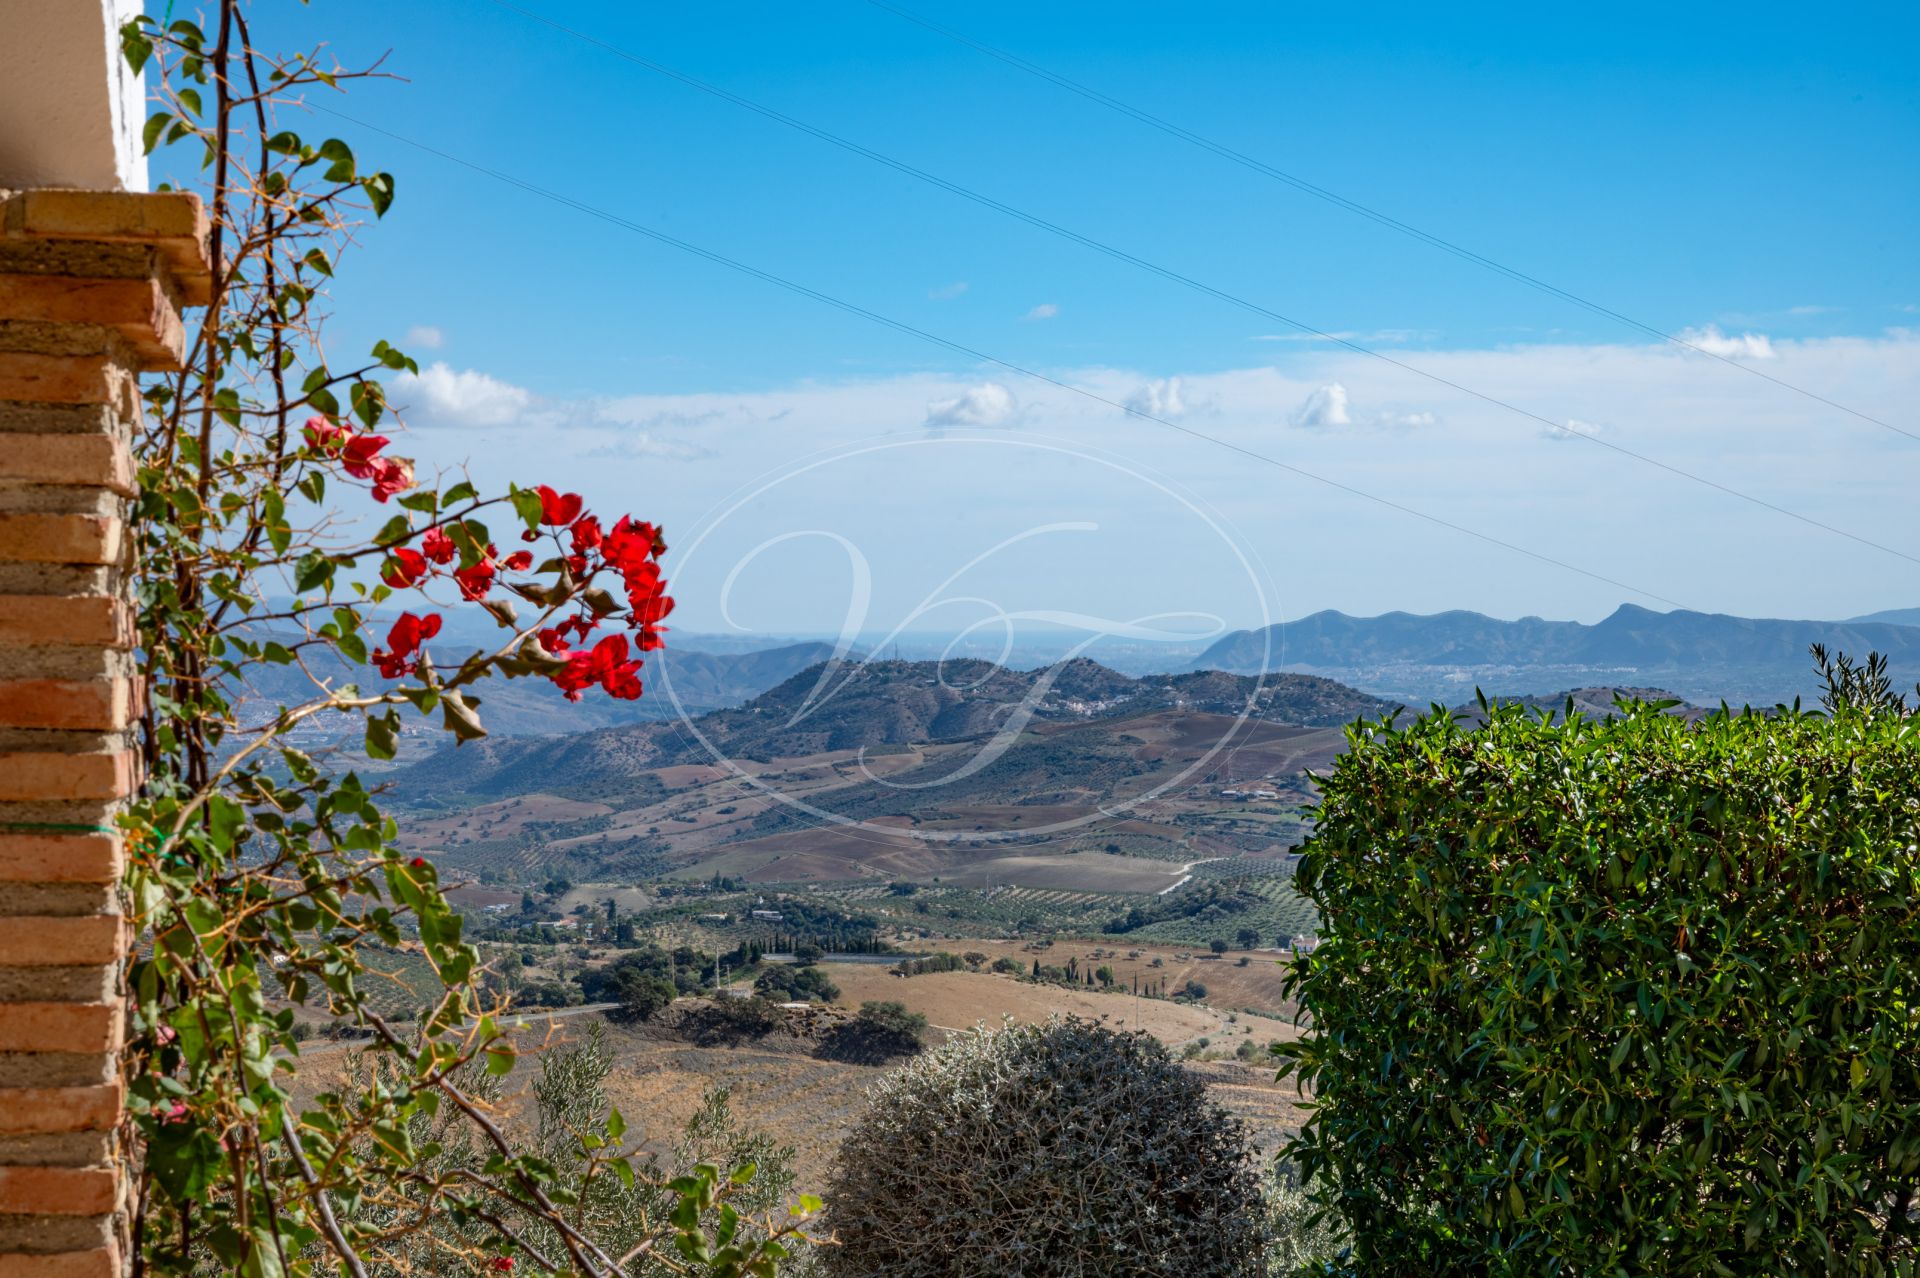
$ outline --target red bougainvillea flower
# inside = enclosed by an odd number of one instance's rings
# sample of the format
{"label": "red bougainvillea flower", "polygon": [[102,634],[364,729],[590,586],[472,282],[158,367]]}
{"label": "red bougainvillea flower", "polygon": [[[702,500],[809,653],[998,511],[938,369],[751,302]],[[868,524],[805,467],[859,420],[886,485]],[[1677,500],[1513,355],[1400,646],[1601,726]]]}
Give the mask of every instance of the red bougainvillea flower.
{"label": "red bougainvillea flower", "polygon": [[642,696],[642,686],[638,676],[640,661],[630,659],[627,639],[621,635],[608,635],[590,650],[570,653],[566,669],[553,676],[553,680],[566,694],[569,700],[578,701],[584,689],[597,684],[616,699],[635,700]]}
{"label": "red bougainvillea flower", "polygon": [[535,489],[541,504],[541,523],[549,525],[562,526],[571,524],[580,516],[584,499],[576,493],[561,494],[549,486],[541,485]]}
{"label": "red bougainvillea flower", "polygon": [[415,856],[409,863],[412,868],[417,869],[425,869],[429,865],[425,857]]}
{"label": "red bougainvillea flower", "polygon": [[386,648],[375,651],[372,659],[383,676],[392,679],[402,678],[422,643],[438,634],[443,620],[437,613],[421,617],[403,612],[388,632]]}
{"label": "red bougainvillea flower", "polygon": [[347,435],[341,450],[343,467],[352,477],[364,479],[369,478],[377,461],[378,455],[391,441],[387,437],[371,434]]}
{"label": "red bougainvillea flower", "polygon": [[657,553],[658,545],[657,529],[644,521],[636,524],[630,517],[623,517],[604,535],[601,547],[603,555],[609,565],[624,575],[642,566]]}
{"label": "red bougainvillea flower", "polygon": [[386,458],[378,455],[391,441],[386,437],[370,433],[356,434],[349,428],[317,416],[308,420],[303,427],[303,435],[309,446],[319,451],[340,457],[345,471],[354,478],[370,481],[374,498],[384,503],[394,495],[413,486],[412,464],[402,459]]}
{"label": "red bougainvillea flower", "polygon": [[496,1256],[491,1263],[491,1269],[496,1272],[509,1272],[515,1267],[513,1258],[505,1256]]}
{"label": "red bougainvillea flower", "polygon": [[472,565],[456,571],[453,575],[463,598],[469,601],[477,601],[485,598],[491,590],[497,570],[495,563],[490,554]]}
{"label": "red bougainvillea flower", "polygon": [[524,571],[532,565],[534,557],[531,551],[522,550],[507,557],[503,562],[504,567],[512,571]]}
{"label": "red bougainvillea flower", "polygon": [[372,480],[372,494],[377,501],[384,503],[394,495],[413,487],[414,482],[412,464],[402,459],[380,458],[373,463],[368,477]]}
{"label": "red bougainvillea flower", "polygon": [[600,545],[603,535],[597,516],[587,515],[576,521],[569,530],[571,538],[573,551],[577,554],[582,554]]}
{"label": "red bougainvillea flower", "polygon": [[382,579],[389,585],[399,589],[409,588],[427,575],[428,569],[425,557],[420,552],[407,548],[399,548],[392,551],[381,572]]}
{"label": "red bougainvillea flower", "polygon": [[344,427],[336,425],[323,416],[315,416],[307,420],[303,427],[303,435],[309,447],[317,450],[330,451],[351,435],[351,431]]}
{"label": "red bougainvillea flower", "polygon": [[419,548],[426,558],[437,564],[445,564],[451,562],[457,553],[457,547],[448,533],[443,528],[432,528],[423,535]]}

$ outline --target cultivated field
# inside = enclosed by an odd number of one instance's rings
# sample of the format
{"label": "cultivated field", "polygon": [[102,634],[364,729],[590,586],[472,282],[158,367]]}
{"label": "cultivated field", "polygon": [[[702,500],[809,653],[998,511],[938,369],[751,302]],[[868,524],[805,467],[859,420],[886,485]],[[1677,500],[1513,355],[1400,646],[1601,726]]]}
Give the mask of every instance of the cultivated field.
{"label": "cultivated field", "polygon": [[[1043,965],[1064,967],[1072,957],[1081,971],[1111,966],[1119,983],[1131,988],[1136,977],[1143,989],[1164,979],[1169,992],[1180,988],[1190,981],[1198,981],[1208,988],[1206,1002],[1219,1012],[1251,1011],[1273,1019],[1283,1028],[1269,1036],[1279,1038],[1294,1038],[1292,1004],[1283,997],[1281,961],[1285,956],[1277,950],[1233,951],[1220,960],[1196,957],[1208,951],[1181,946],[1126,943],[1126,937],[1099,944],[1063,938],[1038,951],[1026,942],[1003,940],[968,940],[956,948],[988,954],[988,962],[1005,955],[1027,967],[1037,957]],[[894,983],[903,987],[929,977],[918,977]],[[1243,956],[1250,960],[1245,968],[1237,965]],[[830,969],[837,975],[843,968]]]}

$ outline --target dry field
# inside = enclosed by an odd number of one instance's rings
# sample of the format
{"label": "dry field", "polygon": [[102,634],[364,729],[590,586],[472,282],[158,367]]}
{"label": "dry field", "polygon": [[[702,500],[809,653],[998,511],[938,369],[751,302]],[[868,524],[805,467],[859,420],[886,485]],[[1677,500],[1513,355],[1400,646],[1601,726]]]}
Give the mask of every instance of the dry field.
{"label": "dry field", "polygon": [[[1109,965],[1119,981],[1131,988],[1136,974],[1143,988],[1164,978],[1169,992],[1195,979],[1208,988],[1206,1003],[1223,1010],[1247,1009],[1284,1020],[1291,1038],[1293,1007],[1282,994],[1281,950],[1231,951],[1220,960],[1196,957],[1208,950],[1160,944],[1127,945],[1123,937],[1101,944],[1062,937],[1045,949],[1033,950],[1026,941],[968,939],[944,944],[959,952],[973,951],[988,954],[988,961],[1006,955],[1028,967],[1037,956],[1043,965],[1063,967],[1073,957],[1082,970]],[[1237,966],[1241,957],[1250,959],[1247,968]],[[1151,966],[1156,957],[1163,966]]]}
{"label": "dry field", "polygon": [[856,1009],[865,1000],[892,1000],[926,1016],[931,1024],[949,1031],[969,1029],[981,1023],[998,1024],[1004,1016],[1023,1023],[1039,1022],[1054,1014],[1069,1014],[1104,1021],[1114,1027],[1144,1030],[1174,1049],[1204,1037],[1210,1039],[1209,1049],[1231,1051],[1244,1036],[1263,1046],[1270,1040],[1297,1038],[1297,1031],[1288,1021],[1199,1005],[1026,982],[994,973],[956,971],[901,978],[882,965],[828,964],[823,967],[842,991],[838,1004]]}
{"label": "dry field", "polygon": [[446,817],[432,818],[412,817],[405,823],[408,841],[429,846],[470,841],[483,838],[501,838],[519,834],[532,822],[566,822],[610,813],[612,809],[604,804],[581,801],[544,794],[531,794],[480,805]]}
{"label": "dry field", "polygon": [[[608,1084],[609,1097],[627,1119],[633,1138],[650,1151],[667,1154],[710,1086],[728,1086],[737,1119],[795,1147],[799,1190],[822,1189],[835,1152],[860,1115],[869,1090],[886,1068],[819,1059],[806,1036],[782,1033],[732,1046],[696,1046],[660,1024],[629,1027],[607,1024],[617,1063]],[[1061,1011],[1105,1019],[1114,1026],[1145,1029],[1174,1046],[1209,1035],[1214,1049],[1231,1048],[1249,1027],[1256,1042],[1283,1035],[1287,1027],[1242,1015],[1235,1024],[1206,1009],[1118,995],[1085,994],[969,972],[894,979],[884,968],[841,964],[828,968],[850,1004],[866,998],[895,998],[955,1031],[1008,1014],[1027,1022]],[[1214,1099],[1246,1122],[1250,1141],[1264,1154],[1271,1153],[1305,1119],[1292,1083],[1275,1083],[1271,1066],[1208,1059],[1187,1065],[1207,1082]],[[600,1014],[575,1013],[549,1019],[533,1013],[520,1037],[521,1058],[505,1081],[503,1108],[510,1127],[525,1135],[531,1087],[543,1049],[568,1042]],[[301,1095],[338,1083],[352,1048],[313,1044],[300,1078]],[[936,1042],[952,1031],[935,1031]]]}
{"label": "dry field", "polygon": [[[726,1047],[697,1047],[645,1026],[637,1030],[609,1027],[618,1058],[608,1092],[648,1150],[665,1153],[710,1086],[727,1085],[738,1119],[795,1147],[800,1189],[817,1190],[823,1186],[835,1152],[863,1110],[868,1092],[885,1068],[816,1059],[803,1046],[784,1039]],[[1246,1122],[1251,1142],[1264,1153],[1272,1152],[1305,1119],[1292,1084],[1275,1084],[1271,1067],[1210,1060],[1189,1065],[1206,1080],[1213,1098]],[[511,1109],[522,1110],[535,1065],[525,1060],[508,1079]],[[579,1021],[561,1022],[565,1034],[576,1033]]]}

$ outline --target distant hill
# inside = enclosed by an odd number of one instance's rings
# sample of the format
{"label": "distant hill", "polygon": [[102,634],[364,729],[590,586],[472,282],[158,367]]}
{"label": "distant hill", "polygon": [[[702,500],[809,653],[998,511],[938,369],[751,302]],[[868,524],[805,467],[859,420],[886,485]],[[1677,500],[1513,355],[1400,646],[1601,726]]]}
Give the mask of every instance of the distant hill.
{"label": "distant hill", "polygon": [[[739,707],[710,712],[694,721],[702,737],[730,757],[755,761],[966,740],[991,735],[1026,707],[1033,728],[1176,711],[1249,718],[1264,723],[1327,727],[1390,711],[1394,704],[1316,676],[1287,673],[1258,678],[1209,671],[1134,679],[1082,658],[1048,670],[1013,671],[981,661],[815,663]],[[710,763],[709,748],[682,723],[675,721],[616,726],[543,739],[487,740],[445,749],[404,772],[404,787],[426,793],[512,794],[559,788],[575,793],[583,778],[613,779],[674,765]],[[488,699],[482,715],[496,708]]]}
{"label": "distant hill", "polygon": [[707,716],[698,724],[703,734],[729,752],[759,758],[962,739],[993,733],[1024,711],[1035,724],[1182,709],[1309,726],[1330,726],[1391,709],[1391,704],[1324,678],[1295,674],[1272,675],[1262,679],[1210,671],[1131,678],[1085,658],[1040,670],[1014,671],[982,661],[915,662],[877,661],[812,666],[742,706]]}
{"label": "distant hill", "polygon": [[[571,704],[549,680],[489,678],[476,687],[486,728],[493,736],[540,736],[678,718],[683,713],[696,716],[740,704],[833,655],[831,644],[812,642],[743,653],[724,653],[666,648],[647,656],[642,675],[647,694],[637,701],[618,701],[596,694]],[[292,667],[255,667],[249,683],[257,700],[284,704],[295,703],[315,694],[311,683]],[[356,683],[369,688],[388,684],[371,669],[339,663],[333,678],[337,683]],[[455,663],[476,644],[463,633],[452,642],[433,645],[437,660]]]}
{"label": "distant hill", "polygon": [[[1668,712],[1696,720],[1711,712],[1705,707],[1693,705],[1665,690],[1656,688],[1607,686],[1579,688],[1552,694],[1489,698],[1499,705],[1521,704],[1534,711],[1551,711],[1556,721],[1564,714],[1570,701],[1575,712],[1591,719],[1612,718],[1617,712],[1616,701],[1637,701],[1653,703],[1677,701]],[[1485,720],[1476,701],[1452,708],[1462,719],[1477,726]]]}
{"label": "distant hill", "polygon": [[1262,668],[1311,671],[1388,696],[1455,702],[1478,686],[1505,694],[1526,694],[1574,684],[1625,683],[1669,687],[1692,701],[1770,704],[1817,692],[1806,650],[1815,641],[1861,656],[1872,650],[1888,654],[1895,677],[1908,685],[1920,676],[1920,628],[1877,621],[1835,622],[1757,619],[1684,611],[1661,613],[1625,604],[1597,625],[1530,617],[1508,622],[1465,610],[1424,616],[1398,612],[1364,619],[1329,610],[1260,631],[1243,631],[1223,637],[1195,661],[1195,667],[1249,673]]}
{"label": "distant hill", "polygon": [[1920,607],[1912,608],[1886,610],[1851,619],[1848,624],[1874,623],[1898,625],[1912,627],[1920,627]]}

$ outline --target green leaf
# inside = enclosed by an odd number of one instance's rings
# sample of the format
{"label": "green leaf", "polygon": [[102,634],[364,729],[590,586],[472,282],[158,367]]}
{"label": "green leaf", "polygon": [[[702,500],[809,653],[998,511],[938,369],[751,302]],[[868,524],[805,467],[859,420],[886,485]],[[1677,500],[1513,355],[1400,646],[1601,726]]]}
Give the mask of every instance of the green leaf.
{"label": "green leaf", "polygon": [[329,557],[317,551],[309,551],[296,563],[295,590],[302,593],[319,588],[333,579],[337,567]]}
{"label": "green leaf", "polygon": [[383,172],[363,180],[362,184],[376,217],[384,217],[394,200],[395,183],[391,174]]}
{"label": "green leaf", "polygon": [[381,715],[369,715],[366,726],[365,747],[368,756],[378,760],[390,760],[395,757],[400,724],[397,712],[391,710]]}
{"label": "green leaf", "polygon": [[142,130],[143,154],[151,155],[159,143],[161,135],[173,117],[167,112],[161,111],[151,115]]}
{"label": "green leaf", "polygon": [[121,49],[124,58],[134,75],[140,75],[154,50],[153,42],[144,32],[141,24],[147,20],[141,17],[129,21],[120,28]]}
{"label": "green leaf", "polygon": [[351,148],[342,139],[328,137],[315,152],[316,159],[331,161],[324,173],[325,180],[336,183],[345,183],[355,180],[356,164]]}

